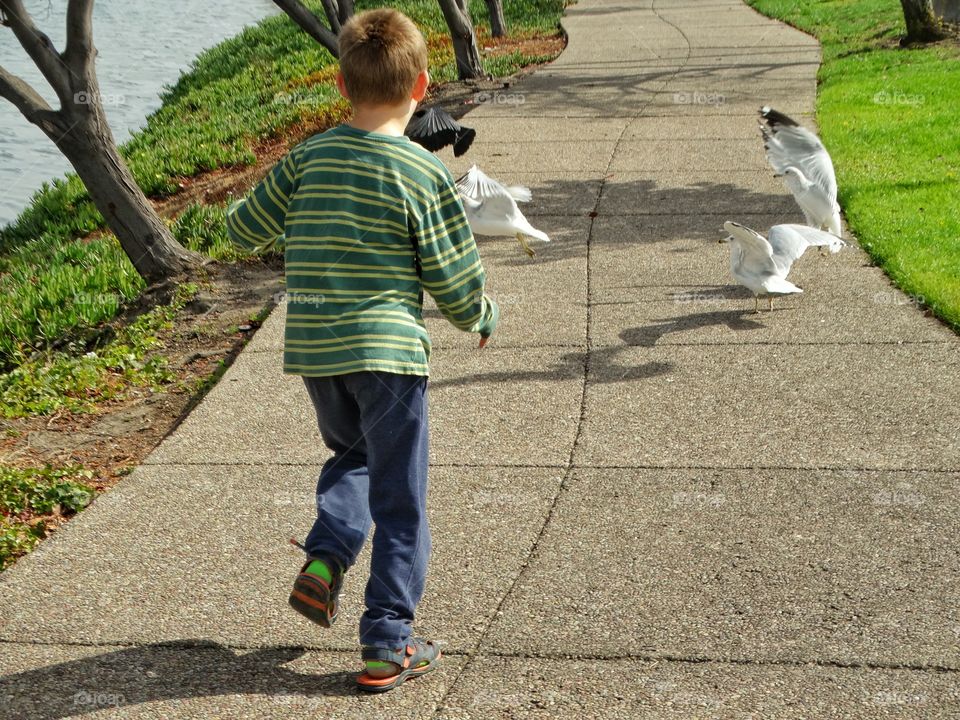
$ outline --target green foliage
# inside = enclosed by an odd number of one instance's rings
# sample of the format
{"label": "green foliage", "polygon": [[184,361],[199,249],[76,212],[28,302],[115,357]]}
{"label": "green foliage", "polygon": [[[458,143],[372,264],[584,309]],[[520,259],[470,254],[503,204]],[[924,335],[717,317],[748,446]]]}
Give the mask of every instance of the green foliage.
{"label": "green foliage", "polygon": [[202,253],[220,261],[235,261],[247,256],[230,241],[225,225],[226,208],[224,204],[207,206],[194,203],[187,207],[171,225],[171,231],[180,243],[191,250]]}
{"label": "green foliage", "polygon": [[0,278],[0,368],[23,362],[34,350],[43,348],[60,339],[81,339],[88,330],[115,316],[123,305],[137,297],[144,284],[113,236],[103,236],[83,242],[45,235],[20,246],[2,258],[4,275]]}
{"label": "green foliage", "polygon": [[529,64],[547,62],[554,57],[550,55],[529,55],[519,51],[512,52],[493,56],[486,58],[484,62],[487,72],[499,76],[504,76],[512,74],[518,67],[522,67]]}
{"label": "green foliage", "polygon": [[[542,33],[548,33],[556,30],[565,7],[573,3],[573,0],[505,0],[503,4],[504,16],[508,34],[512,34],[518,31],[534,31]],[[471,0],[470,6],[472,16],[477,26],[489,28],[489,17],[486,5],[483,0]]]}
{"label": "green foliage", "polygon": [[0,465],[0,570],[4,569],[17,557],[30,551],[37,542],[46,535],[44,522],[24,522],[24,518],[56,512],[66,514],[75,513],[88,505],[94,497],[94,490],[87,482],[93,478],[93,473],[78,466],[62,468],[45,467],[24,469]]}
{"label": "green foliage", "polygon": [[46,529],[42,522],[31,525],[13,520],[9,520],[0,514],[0,570],[5,569],[18,557],[27,553],[46,535]]}
{"label": "green foliage", "polygon": [[6,417],[21,417],[51,414],[61,409],[76,412],[90,412],[96,402],[121,397],[133,386],[156,388],[173,380],[164,357],[151,351],[159,346],[158,334],[171,327],[175,314],[197,291],[196,285],[183,285],[173,303],[153,309],[119,331],[114,339],[96,351],[78,354],[71,349],[44,354],[26,361],[0,377],[0,411]]}
{"label": "green foliage", "polygon": [[850,226],[864,248],[902,290],[960,331],[960,225],[956,199],[960,197],[960,137],[956,132],[956,99],[960,93],[960,51],[946,45],[907,49],[898,48],[895,40],[906,32],[900,4],[894,0],[812,0],[801,4],[791,0],[749,0],[751,5],[817,36],[822,41],[824,62],[819,73],[818,116],[821,135],[834,160],[838,177],[839,199]]}
{"label": "green foliage", "polygon": [[7,516],[21,514],[27,511],[41,515],[51,513],[56,508],[63,512],[76,512],[90,503],[93,497],[93,491],[86,481],[93,479],[93,473],[80,467],[54,468],[50,466],[23,469],[0,465],[0,512]]}

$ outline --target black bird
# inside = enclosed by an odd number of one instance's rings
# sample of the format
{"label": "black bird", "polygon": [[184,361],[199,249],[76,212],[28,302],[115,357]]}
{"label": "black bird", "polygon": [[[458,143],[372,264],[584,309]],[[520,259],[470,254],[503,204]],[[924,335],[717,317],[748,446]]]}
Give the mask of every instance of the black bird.
{"label": "black bird", "polygon": [[405,134],[413,141],[419,144],[431,152],[435,152],[449,145],[453,145],[454,155],[458,157],[464,154],[470,147],[476,135],[476,130],[461,125],[448,113],[439,106],[432,106],[416,111],[405,129]]}

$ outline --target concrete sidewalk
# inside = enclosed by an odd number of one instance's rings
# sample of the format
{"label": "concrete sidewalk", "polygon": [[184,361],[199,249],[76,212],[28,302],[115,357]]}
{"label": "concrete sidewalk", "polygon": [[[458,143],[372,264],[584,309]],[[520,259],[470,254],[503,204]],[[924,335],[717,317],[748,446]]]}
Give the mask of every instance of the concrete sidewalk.
{"label": "concrete sidewalk", "polygon": [[342,621],[325,633],[298,618],[284,603],[301,555],[285,543],[309,528],[317,467],[325,457],[300,380],[281,376],[282,309],[277,310],[217,387],[144,466],[0,579],[0,718],[586,718],[945,718],[960,715],[960,414],[958,338],[909,304],[857,248],[826,259],[811,253],[797,264],[793,279],[807,291],[760,315],[728,275],[728,247],[715,244],[727,218],[764,230],[777,221],[802,221],[794,202],[766,166],[756,124],[761,103],[811,122],[819,48],[811,38],[756,14],[737,0],[579,0],[564,20],[571,42],[560,59],[467,116],[479,138],[466,158],[445,157],[456,174],[474,161],[495,178],[532,187],[531,220],[555,239],[529,261],[512,239],[481,241],[493,293],[503,304],[502,328],[487,351],[434,318],[432,519],[435,551],[418,629],[447,646],[443,670],[381,697],[357,696],[352,683],[364,573],[348,576]]}

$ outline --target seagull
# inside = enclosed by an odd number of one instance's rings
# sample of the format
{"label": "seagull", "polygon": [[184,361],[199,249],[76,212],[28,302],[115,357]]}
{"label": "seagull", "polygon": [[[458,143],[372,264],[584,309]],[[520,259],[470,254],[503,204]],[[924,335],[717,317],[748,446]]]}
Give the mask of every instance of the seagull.
{"label": "seagull", "polygon": [[802,289],[785,279],[794,261],[802,256],[807,247],[814,246],[826,247],[830,253],[837,253],[847,243],[830,233],[800,224],[782,224],[773,226],[769,232],[768,239],[748,227],[729,221],[724,223],[724,229],[731,235],[719,241],[723,243],[731,243],[731,273],[737,281],[751,290],[755,296],[755,313],[759,313],[759,298],[762,294],[768,298],[768,309],[772,312],[774,296],[802,293]]}
{"label": "seagull", "polygon": [[463,155],[468,150],[476,135],[476,130],[461,125],[448,113],[439,106],[432,106],[415,112],[405,130],[405,134],[413,141],[419,144],[431,152],[435,152],[449,145],[453,145],[455,157]]}
{"label": "seagull", "polygon": [[529,202],[533,196],[527,187],[515,186],[507,187],[486,175],[474,164],[456,183],[471,229],[475,235],[500,236],[515,235],[524,251],[530,258],[536,255],[527,242],[527,237],[547,242],[551,241],[547,235],[530,224],[518,208],[517,202]]}
{"label": "seagull", "polygon": [[803,212],[808,225],[821,230],[827,230],[839,238],[842,232],[839,206],[837,202],[837,182],[832,161],[824,145],[816,135],[787,116],[765,105],[759,112],[766,124],[761,121],[760,128],[768,160],[777,176],[782,176]]}

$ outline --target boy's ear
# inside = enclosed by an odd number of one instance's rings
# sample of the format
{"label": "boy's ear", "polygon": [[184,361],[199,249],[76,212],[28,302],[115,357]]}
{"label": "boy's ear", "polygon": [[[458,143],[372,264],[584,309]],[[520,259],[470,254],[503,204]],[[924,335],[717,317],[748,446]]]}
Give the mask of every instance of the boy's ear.
{"label": "boy's ear", "polygon": [[345,83],[344,78],[341,72],[338,72],[336,78],[336,85],[340,93],[345,99],[349,99],[349,97]]}
{"label": "boy's ear", "polygon": [[422,101],[426,94],[430,80],[428,72],[424,69],[418,76],[415,82],[412,92],[411,97],[414,101],[418,102]]}

